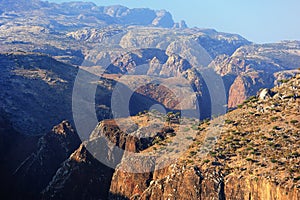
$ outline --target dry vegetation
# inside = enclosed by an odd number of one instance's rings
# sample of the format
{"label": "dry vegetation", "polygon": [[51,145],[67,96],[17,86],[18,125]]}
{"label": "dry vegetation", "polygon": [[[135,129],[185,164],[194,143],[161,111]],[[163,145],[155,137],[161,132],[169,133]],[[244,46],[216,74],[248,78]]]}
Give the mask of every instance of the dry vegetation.
{"label": "dry vegetation", "polygon": [[223,124],[213,125],[221,127],[220,135],[215,144],[210,150],[207,155],[203,155],[203,144],[207,145],[210,139],[214,145],[216,138],[207,136],[208,132],[215,120],[201,124],[200,129],[205,131],[201,132],[194,143],[186,154],[187,158],[183,159],[189,163],[202,165],[205,168],[219,168],[226,174],[234,173],[241,176],[246,175],[252,176],[256,180],[262,177],[269,179],[277,184],[290,185],[295,185],[300,188],[300,90],[300,74],[288,81],[283,82],[272,90],[273,94],[272,96],[267,95],[264,100],[257,97],[252,97],[247,100],[235,110],[230,112],[224,116]]}

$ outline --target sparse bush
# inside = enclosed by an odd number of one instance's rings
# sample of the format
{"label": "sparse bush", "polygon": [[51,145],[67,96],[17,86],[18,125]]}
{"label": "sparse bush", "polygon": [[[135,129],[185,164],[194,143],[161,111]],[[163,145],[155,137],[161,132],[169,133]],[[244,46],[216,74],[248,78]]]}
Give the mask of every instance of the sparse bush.
{"label": "sparse bush", "polygon": [[217,153],[218,152],[210,151],[209,153],[212,157],[216,157]]}
{"label": "sparse bush", "polygon": [[170,116],[174,114],[173,112],[168,112],[167,115]]}
{"label": "sparse bush", "polygon": [[208,137],[207,140],[211,141],[215,140],[215,137]]}
{"label": "sparse bush", "polygon": [[231,124],[235,122],[232,120],[226,119],[225,122],[225,124]]}
{"label": "sparse bush", "polygon": [[245,149],[248,151],[253,150],[253,147],[249,147]]}
{"label": "sparse bush", "polygon": [[196,125],[194,125],[190,128],[192,128],[192,130],[198,130],[198,126]]}
{"label": "sparse bush", "polygon": [[295,176],[294,181],[299,181],[300,180],[300,176],[296,177]]}
{"label": "sparse bush", "polygon": [[287,79],[283,79],[278,81],[280,83],[287,83],[289,81]]}
{"label": "sparse bush", "polygon": [[268,138],[265,136],[261,136],[261,140],[262,138],[264,140]]}
{"label": "sparse bush", "polygon": [[241,108],[244,106],[241,104],[240,104],[236,107]]}
{"label": "sparse bush", "polygon": [[206,119],[204,119],[203,122],[205,123],[209,123],[210,119],[208,118]]}
{"label": "sparse bush", "polygon": [[189,127],[185,127],[183,130],[185,132],[187,132],[191,129]]}
{"label": "sparse bush", "polygon": [[296,157],[294,158],[300,157],[300,153],[296,152],[294,152],[291,154],[292,157]]}
{"label": "sparse bush", "polygon": [[271,117],[271,121],[275,121],[279,118],[275,116],[273,117]]}
{"label": "sparse bush", "polygon": [[194,156],[198,153],[195,151],[190,151],[189,155],[190,153],[190,156]]}
{"label": "sparse bush", "polygon": [[195,162],[192,160],[188,160],[186,161],[190,164],[193,164]]}
{"label": "sparse bush", "polygon": [[162,141],[161,138],[157,137],[153,139],[155,140],[152,141],[152,145],[160,143]]}
{"label": "sparse bush", "polygon": [[200,131],[202,131],[206,129],[204,127],[200,127],[199,130]]}
{"label": "sparse bush", "polygon": [[299,122],[298,120],[291,120],[290,122],[291,124],[295,124]]}
{"label": "sparse bush", "polygon": [[193,140],[193,137],[189,136],[187,136],[186,139],[189,140]]}

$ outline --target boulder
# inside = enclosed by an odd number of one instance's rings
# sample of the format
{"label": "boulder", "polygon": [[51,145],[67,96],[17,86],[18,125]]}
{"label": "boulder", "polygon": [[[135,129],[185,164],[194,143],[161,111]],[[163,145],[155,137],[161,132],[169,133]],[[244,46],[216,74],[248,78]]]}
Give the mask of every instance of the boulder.
{"label": "boulder", "polygon": [[269,98],[271,98],[276,94],[269,89],[265,88],[266,89],[263,89],[259,92],[258,93],[257,97],[261,100],[265,100]]}

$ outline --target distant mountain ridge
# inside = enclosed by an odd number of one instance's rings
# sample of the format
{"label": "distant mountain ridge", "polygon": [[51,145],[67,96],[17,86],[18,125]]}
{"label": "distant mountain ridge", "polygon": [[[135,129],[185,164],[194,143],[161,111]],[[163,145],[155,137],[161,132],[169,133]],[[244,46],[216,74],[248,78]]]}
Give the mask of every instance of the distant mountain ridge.
{"label": "distant mountain ridge", "polygon": [[118,6],[97,6],[96,4],[89,2],[69,2],[58,4],[54,3],[50,3],[46,1],[34,0],[20,0],[16,1],[12,0],[0,0],[0,11],[6,13],[13,13],[17,16],[23,15],[28,16],[36,15],[36,14],[49,16],[49,21],[53,20],[61,23],[53,16],[58,14],[67,16],[74,24],[76,20],[83,22],[79,26],[83,27],[85,23],[90,22],[95,22],[100,26],[115,24],[122,25],[138,25],[159,27],[170,28],[174,27],[181,28],[187,28],[185,22],[175,23],[171,14],[164,10],[159,10],[157,11],[146,8],[138,8],[130,9],[126,7],[117,5]]}
{"label": "distant mountain ridge", "polygon": [[[254,44],[238,34],[223,33],[212,29],[188,28],[184,21],[176,23],[169,12],[163,10],[157,11],[146,8],[129,9],[123,6],[101,6],[88,2],[71,2],[58,4],[37,0],[0,0],[0,174],[3,179],[1,183],[0,198],[5,199],[165,199],[256,199],[298,200],[300,196],[300,159],[299,144],[300,122],[299,91],[300,77],[298,69],[300,65],[300,41],[285,41],[272,44]],[[183,137],[179,139],[184,143],[192,142],[175,163],[163,169],[152,160],[145,162],[133,159],[134,164],[128,164],[139,171],[145,170],[143,163],[154,170],[148,173],[129,173],[122,170],[122,166],[127,166],[126,157],[128,153],[156,152],[163,156],[167,152],[177,154],[181,147],[172,140],[183,132]],[[210,92],[203,74],[206,69],[220,78],[220,85],[213,78],[212,85],[224,86],[225,92],[220,95],[222,110],[237,108],[225,115],[220,125],[218,121],[221,117],[212,116]],[[115,105],[118,109],[113,110],[112,98],[114,90],[117,98],[123,93],[132,94],[129,103],[130,116],[115,115],[114,111],[124,109],[123,99]],[[180,111],[200,106],[202,121],[180,117]],[[177,114],[156,115],[154,111],[148,113],[155,105]],[[179,87],[184,97],[182,106],[172,88]],[[86,104],[92,104],[92,108],[86,112],[71,112]],[[86,94],[94,85],[97,89],[91,103]],[[214,134],[211,138],[210,130],[221,127],[220,140]],[[85,126],[84,132],[74,125],[74,116]],[[118,166],[113,170],[97,159],[101,154],[110,166]],[[72,90],[76,79],[80,82],[80,89]],[[72,100],[80,96],[78,107],[72,105]],[[118,127],[118,120],[128,125],[124,128]],[[140,86],[133,91],[129,88],[130,84]],[[194,137],[186,137],[193,131],[197,132]],[[181,84],[183,76],[188,84]],[[91,116],[92,112],[96,114],[96,121]],[[180,121],[183,130],[177,129]],[[192,87],[192,95],[186,91]],[[79,90],[79,96],[71,96]],[[82,71],[83,76],[76,76]]]}

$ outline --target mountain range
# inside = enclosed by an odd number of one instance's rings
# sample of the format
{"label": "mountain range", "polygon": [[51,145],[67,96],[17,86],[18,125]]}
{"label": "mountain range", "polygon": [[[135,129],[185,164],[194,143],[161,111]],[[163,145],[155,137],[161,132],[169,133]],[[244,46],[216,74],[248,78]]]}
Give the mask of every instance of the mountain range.
{"label": "mountain range", "polygon": [[[176,22],[168,11],[143,8],[132,9],[122,6],[100,6],[86,2],[51,3],[38,0],[0,0],[0,112],[0,172],[3,178],[1,185],[0,197],[4,199],[238,199],[300,199],[299,144],[299,87],[300,41],[284,41],[268,44],[256,44],[237,34],[219,32],[213,29],[189,28],[184,21]],[[153,156],[149,159],[131,157],[132,153],[139,155],[145,153]],[[221,129],[217,135],[210,133],[217,128]],[[170,156],[156,158],[157,154]],[[181,149],[180,143],[185,144],[186,148]],[[130,173],[131,169],[140,173]],[[123,112],[124,107],[130,111]],[[77,105],[85,106],[86,110]]]}

